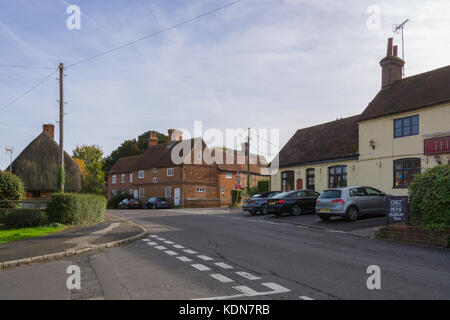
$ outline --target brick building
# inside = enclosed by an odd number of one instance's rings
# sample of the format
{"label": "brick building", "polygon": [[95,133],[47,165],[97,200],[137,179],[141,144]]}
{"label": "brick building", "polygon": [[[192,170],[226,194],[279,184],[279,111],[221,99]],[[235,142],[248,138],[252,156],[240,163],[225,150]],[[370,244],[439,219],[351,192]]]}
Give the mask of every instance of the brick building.
{"label": "brick building", "polygon": [[[239,185],[246,185],[247,171],[245,150],[240,152],[226,150],[221,151],[228,154],[228,164],[207,163],[202,156],[206,153],[215,156],[217,150],[208,149],[201,137],[182,141],[182,133],[176,130],[169,130],[169,142],[159,144],[156,135],[152,132],[149,139],[149,147],[143,154],[119,159],[108,173],[108,196],[111,197],[118,193],[126,193],[144,202],[151,197],[166,197],[170,202],[172,206],[195,207],[207,207],[226,206],[231,204],[231,190]],[[251,186],[256,186],[259,179],[267,178],[260,170],[267,165],[262,161],[251,161],[257,163],[251,165]],[[229,163],[230,153],[232,161]]]}

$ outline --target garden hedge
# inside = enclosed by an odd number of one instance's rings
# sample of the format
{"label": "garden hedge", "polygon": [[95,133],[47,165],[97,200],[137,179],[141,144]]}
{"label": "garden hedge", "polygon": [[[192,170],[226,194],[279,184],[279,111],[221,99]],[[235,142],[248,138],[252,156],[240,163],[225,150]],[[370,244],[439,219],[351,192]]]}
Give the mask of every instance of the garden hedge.
{"label": "garden hedge", "polygon": [[25,192],[21,179],[8,171],[0,171],[0,208],[11,208],[15,206],[11,203],[3,202],[5,200],[21,200],[23,197]]}
{"label": "garden hedge", "polygon": [[266,180],[261,180],[257,182],[258,190],[258,192],[268,192],[269,190],[269,180],[265,179]]}
{"label": "garden hedge", "polygon": [[57,193],[52,194],[51,201],[46,209],[49,222],[54,223],[58,223],[70,225],[85,225],[101,221],[103,220],[107,201],[105,197],[97,195],[68,193]]}
{"label": "garden hedge", "polygon": [[22,228],[35,227],[46,223],[46,217],[44,212],[40,210],[34,209],[12,209],[7,211],[7,212],[3,219],[5,226],[12,228]]}
{"label": "garden hedge", "polygon": [[426,170],[421,174],[417,175],[409,187],[410,213],[411,222],[416,225],[421,226],[434,231],[441,231],[450,228],[450,165],[440,165]]}

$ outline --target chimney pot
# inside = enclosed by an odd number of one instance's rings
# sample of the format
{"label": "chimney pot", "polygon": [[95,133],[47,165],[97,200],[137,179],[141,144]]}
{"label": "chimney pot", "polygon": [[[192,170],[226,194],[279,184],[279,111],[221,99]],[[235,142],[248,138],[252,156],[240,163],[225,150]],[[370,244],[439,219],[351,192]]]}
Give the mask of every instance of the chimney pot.
{"label": "chimney pot", "polygon": [[393,38],[391,37],[392,38],[388,38],[387,54],[387,56],[392,56],[393,54]]}
{"label": "chimney pot", "polygon": [[397,57],[398,55],[398,47],[396,44],[393,48],[393,56]]}
{"label": "chimney pot", "polygon": [[152,131],[150,131],[149,142],[148,146],[150,147],[153,146],[157,145],[159,141],[158,142],[158,138],[156,132]]}
{"label": "chimney pot", "polygon": [[173,142],[178,141],[182,141],[182,132],[181,130],[173,129],[169,129],[168,131],[169,141]]}
{"label": "chimney pot", "polygon": [[44,124],[43,127],[43,131],[50,135],[53,140],[54,138],[54,125],[52,124]]}

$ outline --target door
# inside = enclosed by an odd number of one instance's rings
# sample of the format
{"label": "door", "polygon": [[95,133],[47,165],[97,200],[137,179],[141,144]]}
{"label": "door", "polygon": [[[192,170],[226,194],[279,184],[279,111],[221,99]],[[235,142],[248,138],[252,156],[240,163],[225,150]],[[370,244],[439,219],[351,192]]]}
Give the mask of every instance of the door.
{"label": "door", "polygon": [[376,213],[385,212],[386,206],[386,198],[383,193],[373,188],[367,187],[365,189],[367,196],[367,200],[369,209],[368,212],[372,213]]}
{"label": "door", "polygon": [[138,191],[136,188],[133,192],[133,197],[136,199],[138,199],[139,193],[138,195]]}
{"label": "door", "polygon": [[180,197],[181,191],[180,193],[180,188],[175,188],[174,191],[174,206],[179,206],[180,204]]}
{"label": "door", "polygon": [[297,190],[302,190],[303,188],[303,181],[300,177],[297,181]]}
{"label": "door", "polygon": [[351,202],[356,205],[359,209],[360,214],[365,214],[369,212],[370,212],[370,203],[368,197],[367,197],[364,189],[362,188],[354,188],[349,190],[349,194],[351,199]]}

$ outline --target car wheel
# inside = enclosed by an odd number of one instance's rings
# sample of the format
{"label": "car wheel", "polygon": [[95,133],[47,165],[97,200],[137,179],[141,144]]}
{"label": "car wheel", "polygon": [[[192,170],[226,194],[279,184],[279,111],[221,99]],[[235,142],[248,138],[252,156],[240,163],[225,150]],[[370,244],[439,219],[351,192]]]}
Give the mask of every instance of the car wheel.
{"label": "car wheel", "polygon": [[325,221],[329,221],[330,220],[330,216],[325,216],[321,215],[319,216],[321,220]]}
{"label": "car wheel", "polygon": [[253,210],[251,210],[250,213],[251,215],[255,215],[257,211]]}
{"label": "car wheel", "polygon": [[294,205],[291,209],[291,214],[295,216],[297,216],[301,215],[302,211],[300,206],[296,205]]}
{"label": "car wheel", "polygon": [[261,208],[260,212],[265,215],[269,212],[268,211],[267,204],[264,204]]}
{"label": "car wheel", "polygon": [[346,213],[347,215],[346,217],[348,221],[356,221],[358,219],[359,215],[358,209],[354,206],[352,206],[348,208]]}

